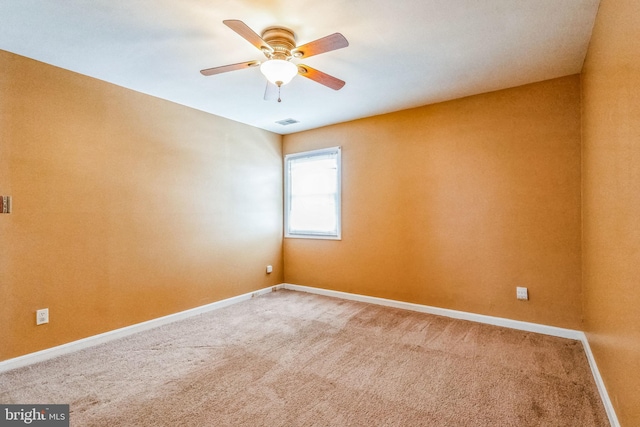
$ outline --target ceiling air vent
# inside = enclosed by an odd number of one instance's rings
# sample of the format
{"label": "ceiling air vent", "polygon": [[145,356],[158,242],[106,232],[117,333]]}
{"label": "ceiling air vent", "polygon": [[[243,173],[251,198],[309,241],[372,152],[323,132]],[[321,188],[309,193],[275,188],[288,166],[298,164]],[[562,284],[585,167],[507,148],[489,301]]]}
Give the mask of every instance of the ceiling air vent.
{"label": "ceiling air vent", "polygon": [[290,118],[278,121],[275,122],[281,125],[285,126],[298,123],[300,122],[296,120],[291,118]]}

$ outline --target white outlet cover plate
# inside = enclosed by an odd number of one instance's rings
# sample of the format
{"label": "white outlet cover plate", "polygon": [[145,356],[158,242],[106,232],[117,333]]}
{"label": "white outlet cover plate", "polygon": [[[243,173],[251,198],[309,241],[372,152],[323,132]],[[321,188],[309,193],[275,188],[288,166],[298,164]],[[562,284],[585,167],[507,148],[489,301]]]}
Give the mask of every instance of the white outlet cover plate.
{"label": "white outlet cover plate", "polygon": [[49,322],[49,315],[48,308],[44,309],[37,310],[36,315],[36,324],[38,325],[45,324]]}
{"label": "white outlet cover plate", "polygon": [[518,287],[516,288],[517,292],[517,299],[520,300],[528,300],[528,289],[525,287]]}

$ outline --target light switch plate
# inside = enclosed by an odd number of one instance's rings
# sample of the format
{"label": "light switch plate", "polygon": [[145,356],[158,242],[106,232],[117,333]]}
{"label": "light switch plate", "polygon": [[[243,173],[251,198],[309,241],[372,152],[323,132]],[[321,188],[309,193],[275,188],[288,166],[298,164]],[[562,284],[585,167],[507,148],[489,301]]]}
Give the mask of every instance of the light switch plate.
{"label": "light switch plate", "polygon": [[1,200],[0,213],[11,213],[11,196],[1,196]]}

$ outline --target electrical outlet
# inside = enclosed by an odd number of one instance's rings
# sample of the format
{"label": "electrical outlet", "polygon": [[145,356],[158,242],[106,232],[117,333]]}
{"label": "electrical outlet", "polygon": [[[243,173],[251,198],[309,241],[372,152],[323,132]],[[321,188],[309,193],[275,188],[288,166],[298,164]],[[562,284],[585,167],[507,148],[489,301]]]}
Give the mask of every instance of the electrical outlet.
{"label": "electrical outlet", "polygon": [[48,308],[44,308],[46,309],[40,309],[36,311],[36,324],[39,325],[49,323],[49,313]]}
{"label": "electrical outlet", "polygon": [[517,299],[520,300],[528,300],[528,289],[525,287],[518,287],[516,288],[517,292]]}

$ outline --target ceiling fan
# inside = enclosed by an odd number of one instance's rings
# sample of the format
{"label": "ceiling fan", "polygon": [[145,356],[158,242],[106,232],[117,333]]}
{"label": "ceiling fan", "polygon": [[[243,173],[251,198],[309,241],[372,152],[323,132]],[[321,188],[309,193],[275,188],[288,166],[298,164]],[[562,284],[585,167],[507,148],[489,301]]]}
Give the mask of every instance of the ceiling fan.
{"label": "ceiling fan", "polygon": [[[330,88],[338,91],[345,85],[344,81],[303,64],[295,64],[290,60],[307,58],[312,56],[346,47],[349,45],[345,37],[338,32],[300,46],[296,46],[296,40],[294,32],[286,28],[280,27],[270,27],[264,30],[261,37],[243,22],[239,20],[226,20],[222,22],[257,48],[266,56],[267,61],[250,61],[205,69],[200,71],[205,77],[226,72],[259,66],[261,71],[268,81],[264,99],[271,99],[274,93],[273,89],[277,87],[279,92],[281,86],[287,84],[298,74]],[[279,94],[277,102],[281,102]]]}

